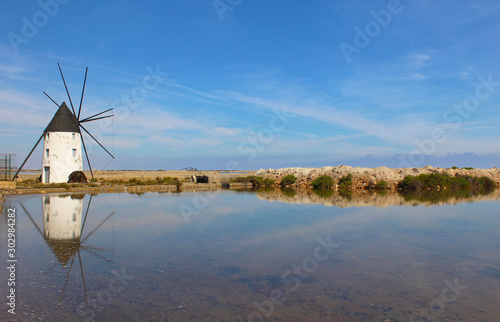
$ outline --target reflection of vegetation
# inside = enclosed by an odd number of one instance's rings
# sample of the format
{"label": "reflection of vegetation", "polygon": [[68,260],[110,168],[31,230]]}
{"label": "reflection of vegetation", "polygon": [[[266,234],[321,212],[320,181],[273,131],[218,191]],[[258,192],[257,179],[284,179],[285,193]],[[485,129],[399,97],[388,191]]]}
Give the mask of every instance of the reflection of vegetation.
{"label": "reflection of vegetation", "polygon": [[281,189],[281,191],[284,196],[290,197],[294,198],[297,193],[296,190],[295,190],[291,188],[285,188]]}
{"label": "reflection of vegetation", "polygon": [[261,186],[257,188],[253,188],[246,191],[250,191],[259,193],[263,193],[268,192],[275,191],[275,188],[266,186]]}
{"label": "reflection of vegetation", "polygon": [[265,199],[278,200],[284,202],[315,203],[328,205],[351,206],[362,206],[367,205],[380,206],[384,207],[390,205],[416,205],[420,204],[428,206],[431,204],[454,204],[466,202],[473,202],[479,199],[491,199],[498,198],[500,191],[494,190],[482,190],[472,189],[454,190],[450,189],[440,190],[403,190],[395,192],[387,190],[373,190],[370,192],[365,191],[361,192],[349,189],[342,189],[338,191],[331,189],[296,190],[291,188],[275,189],[263,189],[241,190],[241,192],[256,192],[262,195]]}
{"label": "reflection of vegetation", "polygon": [[349,188],[339,189],[339,195],[344,198],[350,201],[351,201],[353,197],[353,193],[352,190],[348,189]]}
{"label": "reflection of vegetation", "polygon": [[290,175],[285,176],[281,181],[281,185],[283,186],[287,186],[292,184],[296,182],[297,178],[293,175],[290,174]]}
{"label": "reflection of vegetation", "polygon": [[352,179],[352,174],[349,173],[348,175],[344,176],[339,179],[339,186],[340,190],[348,189],[349,187],[350,189],[353,184]]}
{"label": "reflection of vegetation", "polygon": [[376,193],[381,196],[386,196],[388,193],[388,191],[386,190],[377,190]]}
{"label": "reflection of vegetation", "polygon": [[398,187],[404,190],[412,190],[431,189],[446,188],[454,190],[464,190],[468,189],[485,190],[490,190],[495,188],[496,184],[492,179],[485,177],[459,176],[452,177],[445,173],[433,173],[431,174],[422,174],[415,176],[407,175],[403,180],[398,183]]}
{"label": "reflection of vegetation", "polygon": [[335,190],[331,189],[312,189],[312,192],[316,195],[322,198],[328,198],[332,197],[335,192]]}
{"label": "reflection of vegetation", "polygon": [[459,200],[464,200],[470,199],[477,196],[483,195],[487,195],[493,192],[493,190],[454,190],[449,189],[440,191],[434,190],[421,190],[401,191],[397,192],[407,201],[431,202],[433,204],[446,201],[450,199],[455,198]]}
{"label": "reflection of vegetation", "polygon": [[331,176],[327,176],[325,176],[327,175],[316,178],[314,181],[312,181],[311,185],[315,188],[329,188],[333,187],[335,183]]}

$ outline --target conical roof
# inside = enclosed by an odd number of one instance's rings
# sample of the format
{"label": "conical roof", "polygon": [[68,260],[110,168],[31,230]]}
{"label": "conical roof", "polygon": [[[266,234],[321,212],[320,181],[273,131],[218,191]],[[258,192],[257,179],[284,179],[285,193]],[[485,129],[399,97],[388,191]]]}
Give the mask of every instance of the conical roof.
{"label": "conical roof", "polygon": [[47,243],[62,266],[66,267],[70,259],[72,259],[80,248],[80,240],[77,238],[69,240],[58,240],[46,239]]}
{"label": "conical roof", "polygon": [[78,121],[74,114],[70,111],[65,102],[64,101],[47,127],[44,132],[69,132],[80,133],[80,130]]}

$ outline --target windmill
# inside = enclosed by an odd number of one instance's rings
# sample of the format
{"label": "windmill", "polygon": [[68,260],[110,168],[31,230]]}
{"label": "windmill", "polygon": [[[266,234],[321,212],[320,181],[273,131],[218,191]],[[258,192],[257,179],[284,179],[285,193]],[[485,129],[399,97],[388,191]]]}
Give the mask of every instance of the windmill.
{"label": "windmill", "polygon": [[42,164],[43,168],[42,173],[42,183],[58,183],[67,182],[70,174],[75,171],[83,171],[83,166],[81,148],[82,144],[83,146],[86,158],[92,178],[94,178],[92,169],[83,136],[80,129],[84,130],[90,137],[114,159],[115,158],[86,128],[81,124],[107,118],[114,116],[112,115],[100,116],[113,110],[112,108],[86,118],[81,118],[82,106],[88,71],[88,67],[86,68],[81,97],[77,114],[74,106],[59,62],[58,67],[67,93],[71,108],[71,111],[64,101],[61,106],[45,92],[42,92],[59,108],[50,122],[14,176],[12,180],[16,179],[19,173],[42,139],[44,139],[44,144]]}
{"label": "windmill", "polygon": [[66,270],[66,278],[60,294],[60,303],[62,298],[70,277],[71,272],[76,259],[78,259],[85,297],[87,297],[87,288],[84,274],[82,257],[80,249],[96,257],[109,263],[113,263],[113,260],[106,257],[106,253],[113,252],[113,250],[105,248],[86,245],[85,242],[107,222],[115,213],[114,211],[102,221],[90,232],[85,237],[83,234],[86,224],[93,196],[90,196],[82,224],[83,201],[84,195],[44,195],[42,198],[42,203],[43,229],[41,229],[24,205],[20,202],[22,208],[36,229],[54,254],[56,259],[54,265],[46,270],[45,273],[50,271],[60,264],[63,270]]}

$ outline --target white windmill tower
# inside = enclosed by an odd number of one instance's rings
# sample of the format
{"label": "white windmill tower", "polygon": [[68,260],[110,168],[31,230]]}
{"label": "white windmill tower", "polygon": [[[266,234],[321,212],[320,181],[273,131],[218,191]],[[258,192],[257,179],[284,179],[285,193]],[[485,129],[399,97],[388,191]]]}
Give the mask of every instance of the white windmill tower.
{"label": "white windmill tower", "polygon": [[50,271],[56,267],[58,263],[67,271],[66,279],[60,294],[59,302],[61,303],[65,289],[69,281],[74,262],[78,258],[85,295],[87,299],[87,289],[80,250],[83,250],[96,257],[110,263],[114,261],[106,257],[106,254],[114,254],[114,250],[101,247],[93,247],[84,243],[107,222],[114,215],[114,211],[102,221],[89,233],[83,237],[83,233],[85,228],[93,196],[90,196],[85,214],[83,217],[83,201],[84,195],[68,195],[64,196],[56,195],[42,197],[43,231],[40,227],[25,206],[20,201],[20,205],[36,229],[54,254],[57,260],[46,272]]}
{"label": "white windmill tower", "polygon": [[70,174],[75,171],[82,171],[83,167],[81,145],[81,136],[79,124],[76,118],[64,102],[63,102],[44,132],[42,168],[42,183],[54,183],[67,182]]}
{"label": "white windmill tower", "polygon": [[12,179],[15,180],[25,164],[42,139],[44,137],[44,144],[42,164],[42,183],[60,183],[67,182],[70,174],[75,171],[83,171],[82,153],[81,149],[82,143],[91,174],[93,179],[93,173],[84,140],[80,130],[81,128],[110,155],[114,160],[114,156],[81,124],[83,123],[111,117],[114,115],[97,117],[112,110],[112,108],[84,119],[80,119],[81,112],[87,76],[88,68],[86,69],[81,98],[78,113],[76,113],[60,66],[58,63],[59,70],[71,105],[71,111],[64,101],[60,106],[48,94],[44,92],[59,108],[39,139]]}
{"label": "white windmill tower", "polygon": [[71,196],[58,196],[44,195],[42,199],[43,223],[45,239],[55,241],[79,241],[81,236],[83,202],[83,195],[80,197],[79,195]]}

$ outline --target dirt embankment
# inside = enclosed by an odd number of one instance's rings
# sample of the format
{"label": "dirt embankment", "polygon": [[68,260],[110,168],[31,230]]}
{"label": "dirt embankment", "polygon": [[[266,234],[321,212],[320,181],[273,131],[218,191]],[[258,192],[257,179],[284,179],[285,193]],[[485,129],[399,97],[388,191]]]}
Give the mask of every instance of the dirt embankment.
{"label": "dirt embankment", "polygon": [[[206,176],[209,178],[209,182],[225,182],[240,176],[246,176],[253,175],[256,171],[188,171],[166,170],[94,170],[93,173],[95,179],[100,180],[110,181],[112,180],[125,181],[132,179],[145,180],[154,180],[158,177],[168,177],[177,178],[183,181],[184,179],[192,177],[193,175],[200,176]],[[32,173],[18,175],[20,180],[34,179],[40,176],[41,173],[34,172]],[[90,180],[91,176],[90,171],[84,171],[87,178]]]}
{"label": "dirt embankment", "polygon": [[462,175],[466,175],[478,177],[488,177],[495,181],[498,187],[500,187],[500,169],[495,168],[487,169],[475,169],[471,170],[461,169],[447,169],[436,167],[428,166],[421,168],[390,168],[384,167],[372,168],[354,167],[341,165],[336,167],[310,168],[294,168],[272,169],[262,169],[257,171],[256,175],[274,179],[279,183],[284,176],[292,174],[297,178],[297,182],[293,185],[298,188],[305,188],[309,187],[312,181],[318,177],[326,175],[332,177],[336,183],[342,177],[351,174],[354,188],[361,189],[368,187],[370,183],[375,184],[381,180],[385,180],[391,188],[395,188],[396,184],[407,175],[413,175],[437,173],[446,173],[451,176]]}
{"label": "dirt embankment", "polygon": [[[106,171],[94,170],[94,178],[98,181],[87,184],[68,184],[63,187],[59,187],[52,185],[33,184],[4,187],[0,186],[0,202],[2,195],[50,193],[64,193],[68,192],[81,193],[120,193],[124,192],[133,193],[162,192],[215,190],[224,188],[229,189],[241,189],[251,187],[251,184],[235,183],[227,184],[236,177],[253,175],[256,171],[245,171],[241,172],[231,171],[178,171],[172,170],[166,171],[158,170],[154,171],[134,170],[110,170]],[[178,178],[182,183],[180,188],[175,185],[161,184],[155,184],[156,178],[164,178],[167,177]],[[34,172],[19,175],[19,180],[32,180],[39,177],[40,173]],[[196,183],[191,180],[193,175],[207,177],[208,183]],[[129,179],[136,179],[142,182],[142,184],[129,183]],[[91,178],[90,171],[85,171],[87,178]],[[151,183],[143,183],[146,181],[154,181]]]}

